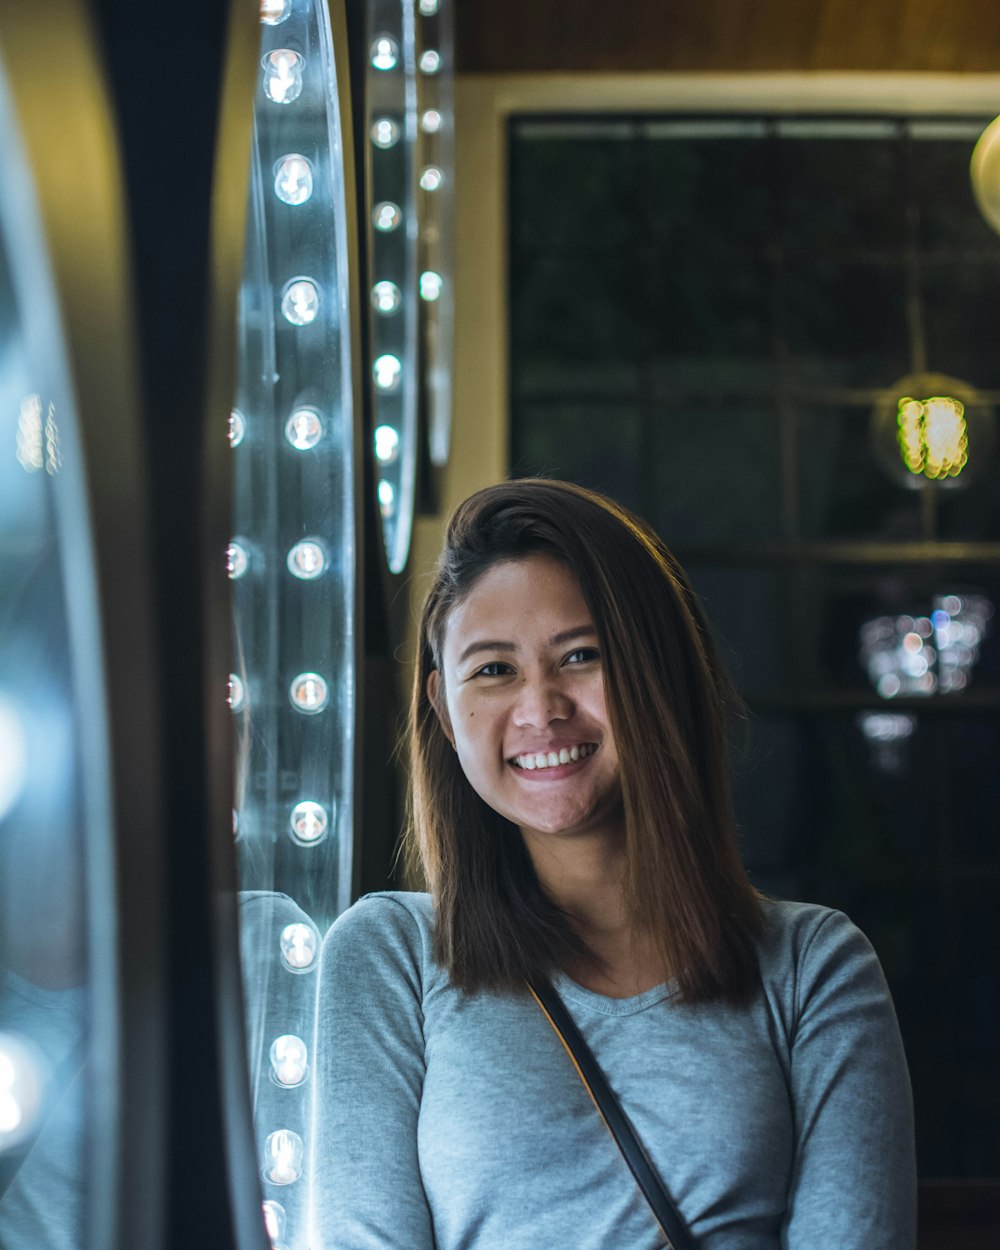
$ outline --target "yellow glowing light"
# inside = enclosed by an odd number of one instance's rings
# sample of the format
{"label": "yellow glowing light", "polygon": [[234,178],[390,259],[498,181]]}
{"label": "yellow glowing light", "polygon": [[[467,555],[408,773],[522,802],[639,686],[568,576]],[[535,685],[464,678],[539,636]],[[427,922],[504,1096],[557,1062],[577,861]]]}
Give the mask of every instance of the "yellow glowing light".
{"label": "yellow glowing light", "polygon": [[968,461],[968,435],[964,404],[952,397],[934,396],[920,401],[908,396],[900,399],[897,406],[897,439],[903,461],[910,472],[934,480],[957,476]]}

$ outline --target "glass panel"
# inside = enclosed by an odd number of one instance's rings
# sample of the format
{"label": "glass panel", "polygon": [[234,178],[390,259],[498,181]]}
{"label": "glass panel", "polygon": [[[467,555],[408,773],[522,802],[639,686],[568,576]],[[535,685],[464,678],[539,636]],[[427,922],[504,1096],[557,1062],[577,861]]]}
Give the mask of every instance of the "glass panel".
{"label": "glass panel", "polygon": [[977,249],[995,258],[1000,257],[1000,240],[984,218],[974,200],[970,175],[970,163],[973,149],[989,118],[978,122],[958,121],[945,124],[947,136],[935,137],[943,127],[932,128],[928,123],[911,127],[916,133],[910,152],[921,242],[928,249]]}
{"label": "glass panel", "polygon": [[237,397],[229,422],[235,473],[235,517],[228,562],[235,598],[236,650],[229,695],[237,730],[239,768],[234,819],[241,893],[240,928],[254,1117],[267,1226],[273,1243],[292,1250],[308,1246],[309,1177],[304,1161],[312,1145],[311,1094],[316,960],[321,933],[351,900],[354,810],[356,537],[354,525],[354,407],[347,305],[349,287],[341,117],[328,14],[321,0],[307,5],[265,5],[240,316]]}
{"label": "glass panel", "polygon": [[[933,715],[891,712],[882,704],[856,713],[758,717],[751,722],[748,745],[737,757],[735,800],[747,858],[757,884],[780,895],[813,899],[846,911],[874,943],[890,984],[910,1059],[918,1122],[921,1171],[935,1175],[986,1176],[1000,1172],[1000,1152],[993,1111],[1000,1093],[997,1076],[1000,1047],[1000,961],[995,940],[997,840],[971,871],[958,846],[962,820],[949,758],[961,744],[969,760],[963,775],[975,790],[964,810],[983,810],[990,784],[988,771],[974,778],[969,770],[996,741],[992,726],[943,716],[940,705]],[[970,1068],[978,1073],[975,1086],[966,1079]]]}
{"label": "glass panel", "polygon": [[891,121],[823,119],[778,122],[784,246],[797,262],[811,265],[817,256],[833,252],[883,250],[896,253],[900,242],[899,216],[885,210],[897,197],[905,166],[898,138],[899,127]]}
{"label": "glass panel", "polygon": [[[89,1163],[99,1148],[92,1109],[113,1095],[87,1064],[94,1020],[95,992],[110,988],[91,979],[92,949],[88,920],[110,859],[105,718],[93,566],[75,413],[54,297],[29,172],[12,129],[15,113],[0,77],[0,324],[0,1242],[6,1250],[82,1250],[95,1244]],[[104,934],[113,928],[109,899],[99,898]]]}
{"label": "glass panel", "polygon": [[514,122],[510,177],[512,245],[538,255],[557,249],[597,252],[627,248],[632,241],[631,213],[637,193],[635,156],[631,144],[621,142],[622,132],[631,133],[627,124],[589,124],[584,121],[561,126],[557,123]]}
{"label": "glass panel", "polygon": [[553,394],[568,397],[596,393],[609,397],[632,399],[640,397],[640,376],[638,365],[644,307],[634,271],[622,263],[622,257],[612,251],[586,255],[537,253],[523,254],[520,278],[511,293],[511,345],[516,364],[514,397],[535,398]]}
{"label": "glass panel", "polygon": [[895,699],[994,693],[1000,680],[1000,635],[994,617],[1000,591],[1000,570],[986,567],[935,568],[909,567],[818,567],[802,572],[798,605],[802,631],[800,638],[816,684],[841,690],[877,691],[888,705]]}
{"label": "glass panel", "polygon": [[741,689],[755,692],[786,688],[791,682],[795,653],[792,643],[795,625],[790,613],[787,575],[778,571],[747,567],[721,567],[684,561],[685,567],[706,611],[724,660]]}
{"label": "glass panel", "polygon": [[892,478],[882,462],[873,437],[871,408],[804,407],[797,411],[797,442],[799,473],[799,527],[801,536],[808,539],[916,541],[922,538],[920,480],[914,477],[910,490]]}
{"label": "glass panel", "polygon": [[[735,545],[776,540],[780,532],[782,497],[780,448],[776,416],[771,408],[733,404],[692,403],[657,412],[650,442],[651,463],[644,470],[653,483],[652,521],[669,545],[676,548],[701,544]],[[712,496],[712,507],[705,507],[706,491]]]}
{"label": "glass panel", "polygon": [[586,404],[567,404],[525,403],[517,405],[514,429],[516,441],[512,451],[511,474],[518,476],[544,475],[567,479],[609,494],[627,506],[641,510],[643,463],[640,410],[633,405],[597,401]]}
{"label": "glass panel", "polygon": [[789,263],[782,280],[782,321],[788,344],[791,377],[802,386],[886,387],[911,368],[911,348],[907,313],[905,276],[901,264],[852,264],[821,253],[812,255],[807,263]]}
{"label": "glass panel", "polygon": [[955,377],[976,388],[1000,388],[1000,360],[995,349],[995,329],[1000,316],[1000,256],[978,257],[951,257],[926,263],[921,280],[922,296],[925,309],[928,365],[934,371]]}

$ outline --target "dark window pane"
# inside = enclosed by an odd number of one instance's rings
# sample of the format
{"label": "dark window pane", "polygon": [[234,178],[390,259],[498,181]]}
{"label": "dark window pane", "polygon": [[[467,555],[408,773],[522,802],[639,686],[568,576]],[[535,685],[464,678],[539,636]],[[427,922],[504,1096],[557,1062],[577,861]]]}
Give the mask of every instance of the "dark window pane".
{"label": "dark window pane", "polygon": [[770,570],[710,566],[684,561],[687,572],[707,614],[723,659],[741,690],[770,690],[787,683],[787,663],[791,652],[785,581],[780,573]]}
{"label": "dark window pane", "polygon": [[770,392],[775,384],[775,357],[771,317],[772,273],[764,259],[702,235],[694,235],[685,251],[666,250],[651,260],[644,274],[648,312],[649,366],[658,395],[667,396],[676,389],[712,394]]}
{"label": "dark window pane", "polygon": [[676,251],[691,246],[702,248],[713,242],[732,248],[763,251],[772,235],[775,211],[773,161],[764,128],[758,123],[747,123],[748,138],[697,138],[698,122],[689,123],[688,138],[682,122],[658,128],[653,122],[640,155],[642,188],[652,209],[643,225],[657,246]]}
{"label": "dark window pane", "polygon": [[922,293],[926,331],[928,368],[959,379],[976,388],[1000,387],[1000,354],[997,350],[997,328],[1000,323],[1000,264],[978,260],[964,260],[952,258],[942,262],[928,263],[922,276]]}
{"label": "dark window pane", "polygon": [[639,345],[642,323],[642,306],[637,296],[630,258],[607,253],[585,256],[530,254],[520,256],[517,278],[511,293],[511,347],[514,360],[514,392],[515,396],[585,394],[597,390],[603,393],[638,390]]}
{"label": "dark window pane", "polygon": [[983,127],[974,127],[968,137],[955,139],[918,139],[913,143],[911,152],[914,195],[919,215],[921,244],[927,248],[982,249],[1000,258],[1000,239],[982,216],[973,198],[970,171],[970,163],[977,133]]}
{"label": "dark window pane", "polygon": [[847,263],[820,254],[788,266],[783,281],[783,325],[789,347],[791,375],[797,383],[859,387],[885,387],[909,371],[911,357],[902,266]]}
{"label": "dark window pane", "polygon": [[516,476],[542,475],[573,481],[606,494],[638,512],[641,508],[641,486],[640,473],[644,458],[640,455],[641,415],[637,406],[610,402],[585,404],[523,403],[516,406],[514,416],[515,439],[512,450],[511,473]]}
{"label": "dark window pane", "polygon": [[512,237],[513,243],[599,251],[630,245],[634,236],[633,215],[637,198],[635,143],[628,141],[629,125],[595,127],[595,133],[588,134],[586,122],[554,128],[551,123],[524,123],[515,124],[511,151],[510,182]]}
{"label": "dark window pane", "polygon": [[700,544],[736,545],[777,539],[780,530],[781,502],[780,451],[775,413],[763,407],[740,407],[735,403],[725,407],[694,403],[680,408],[659,409],[654,412],[648,473],[654,485],[649,510],[653,523],[672,547]]}
{"label": "dark window pane", "polygon": [[881,462],[873,439],[871,409],[832,407],[800,408],[797,423],[797,445],[799,469],[799,497],[798,508],[800,533],[803,538],[911,541],[921,538],[920,490],[905,488],[892,479]]}
{"label": "dark window pane", "polygon": [[[891,123],[872,128],[879,137],[838,138],[829,133],[830,121],[815,126],[815,137],[783,138],[780,144],[782,179],[783,245],[794,263],[832,252],[852,250],[896,252],[900,239],[900,210],[898,202],[901,168],[899,144],[883,133],[894,131]],[[799,123],[797,133],[809,132],[809,122]]]}

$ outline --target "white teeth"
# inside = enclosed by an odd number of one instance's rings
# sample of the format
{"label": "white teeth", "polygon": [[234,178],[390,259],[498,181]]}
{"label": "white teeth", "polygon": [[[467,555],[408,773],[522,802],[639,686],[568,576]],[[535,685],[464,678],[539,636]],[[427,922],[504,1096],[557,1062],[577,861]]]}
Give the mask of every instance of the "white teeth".
{"label": "white teeth", "polygon": [[515,756],[512,761],[518,766],[526,770],[543,769],[584,759],[591,755],[596,749],[596,745],[584,743],[569,748],[563,747],[559,751],[543,752]]}

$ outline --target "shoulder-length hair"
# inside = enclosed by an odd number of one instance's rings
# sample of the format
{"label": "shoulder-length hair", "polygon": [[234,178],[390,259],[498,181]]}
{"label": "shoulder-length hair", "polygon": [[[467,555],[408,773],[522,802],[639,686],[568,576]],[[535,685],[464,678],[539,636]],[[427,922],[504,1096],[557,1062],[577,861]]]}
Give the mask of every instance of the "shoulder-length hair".
{"label": "shoulder-length hair", "polygon": [[647,524],[611,500],[578,486],[553,480],[522,479],[482,489],[459,506],[449,521],[444,548],[421,616],[410,725],[411,795],[407,848],[422,866],[436,903],[436,956],[463,990],[523,988],[525,980],[580,961],[597,962],[564,913],[542,889],[517,827],[490,808],[471,787],[429,701],[428,677],[440,664],[449,614],[493,564],[540,554],[561,560],[577,578],[599,638],[610,723],[619,755],[625,829],[624,890],[631,920],[654,938],[664,966],[677,980],[684,1002],[746,1001],[757,983],[756,942],[761,922],[760,897],[749,882],[740,858],[729,796],[726,720],[738,702],[716,654],[700,604],[675,558]]}

